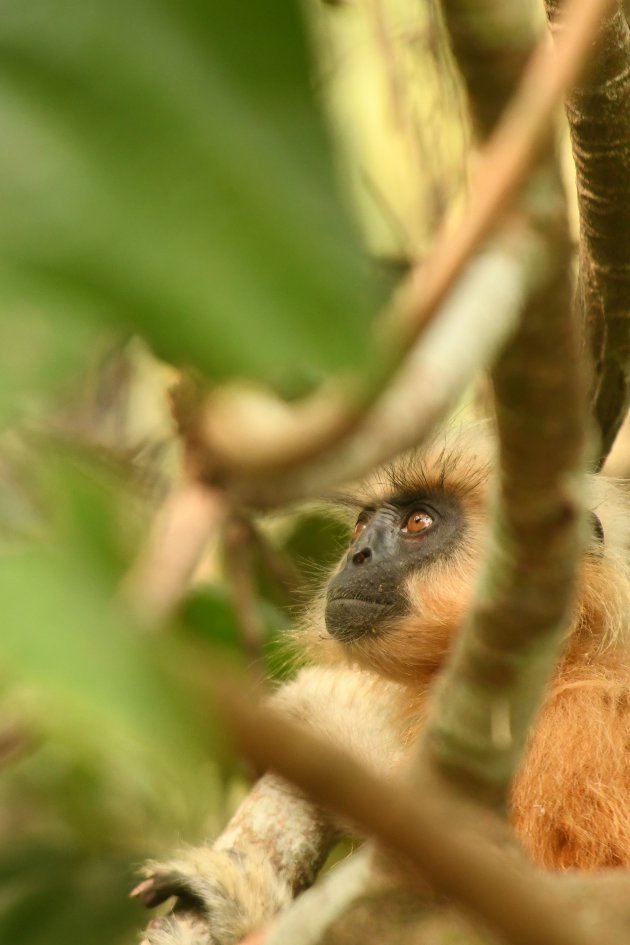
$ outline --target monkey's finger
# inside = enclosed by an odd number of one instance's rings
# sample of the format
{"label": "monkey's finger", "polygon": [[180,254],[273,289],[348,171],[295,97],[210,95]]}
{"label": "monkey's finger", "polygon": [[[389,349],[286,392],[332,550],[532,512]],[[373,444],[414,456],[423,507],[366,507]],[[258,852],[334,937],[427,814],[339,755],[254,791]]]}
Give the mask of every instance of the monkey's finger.
{"label": "monkey's finger", "polygon": [[152,908],[164,902],[173,896],[177,897],[178,901],[175,908],[179,911],[198,911],[203,912],[203,904],[200,898],[191,891],[186,882],[186,878],[174,872],[167,871],[163,872],[156,872],[139,883],[130,893],[130,897],[138,899],[148,908]]}
{"label": "monkey's finger", "polygon": [[129,898],[138,898],[142,901],[145,901],[144,897],[152,891],[153,883],[153,878],[142,880],[129,894]]}

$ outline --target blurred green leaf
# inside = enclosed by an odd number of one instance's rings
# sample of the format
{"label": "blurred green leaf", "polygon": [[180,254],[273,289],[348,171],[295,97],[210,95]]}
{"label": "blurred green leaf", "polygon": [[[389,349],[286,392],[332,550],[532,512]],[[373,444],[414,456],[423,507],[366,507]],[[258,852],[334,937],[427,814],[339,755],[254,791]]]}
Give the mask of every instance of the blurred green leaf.
{"label": "blurred green leaf", "polygon": [[182,628],[199,639],[213,643],[225,651],[241,654],[242,648],[238,622],[229,590],[224,585],[204,585],[196,587],[188,594],[181,607],[179,615]]}
{"label": "blurred green leaf", "polygon": [[[243,655],[242,632],[234,605],[232,592],[224,585],[207,585],[196,588],[187,598],[181,608],[180,617],[182,627],[196,637],[242,659]],[[288,628],[288,619],[282,611],[264,598],[258,598],[259,614],[265,630],[265,639],[263,643],[263,652],[269,665],[266,666],[272,676],[276,675],[277,651],[283,648],[282,633]]]}
{"label": "blurred green leaf", "polygon": [[129,902],[128,893],[133,877],[133,865],[121,857],[89,856],[80,851],[35,846],[3,852],[0,858],[0,941],[17,945],[68,945],[73,942],[94,945],[131,945],[136,939],[138,928],[144,919],[137,904]]}
{"label": "blurred green leaf", "polygon": [[96,461],[90,454],[68,448],[40,452],[43,467],[40,474],[40,492],[46,493],[57,539],[82,559],[84,567],[89,567],[95,578],[102,580],[105,588],[113,594],[130,565],[131,557],[138,544],[141,526],[144,522],[130,478],[131,471]]}
{"label": "blurred green leaf", "polygon": [[333,515],[322,512],[312,512],[300,516],[285,545],[285,551],[294,558],[298,566],[302,568],[307,576],[322,576],[336,562],[347,548],[349,539],[349,530],[348,523]]}
{"label": "blurred green leaf", "polygon": [[3,608],[3,631],[0,646],[0,664],[4,671],[32,684],[50,712],[50,721],[65,726],[81,740],[98,750],[108,738],[130,750],[176,755],[194,749],[195,740],[183,703],[178,704],[166,674],[161,674],[154,656],[156,646],[133,632],[121,609],[109,600],[102,582],[90,574],[90,562],[66,548],[31,547],[5,554],[0,561],[0,598]]}
{"label": "blurred green leaf", "polygon": [[21,316],[27,305],[61,319],[104,319],[143,334],[166,359],[195,365],[214,378],[247,374],[296,392],[331,370],[366,364],[366,324],[377,303],[372,277],[335,198],[325,136],[312,102],[307,56],[297,2],[229,3],[194,0],[83,0],[19,0],[0,8],[0,201],[0,268],[2,317]]}
{"label": "blurred green leaf", "polygon": [[169,641],[139,631],[117,598],[116,588],[131,556],[123,540],[132,512],[123,477],[84,456],[65,451],[40,450],[33,479],[42,509],[41,519],[30,540],[8,542],[0,555],[0,598],[3,616],[0,644],[0,669],[4,676],[28,685],[38,714],[49,729],[61,732],[86,753],[142,757],[148,767],[171,767],[189,775],[205,751],[207,733],[200,729],[198,716],[171,671],[173,664]]}
{"label": "blurred green leaf", "polygon": [[50,395],[51,390],[62,390],[69,377],[76,376],[84,365],[89,345],[95,342],[96,330],[94,325],[70,319],[66,313],[59,313],[55,321],[26,303],[28,292],[22,300],[11,306],[10,318],[7,310],[0,310],[0,427],[4,428],[21,416],[25,410],[42,407],[45,397]]}

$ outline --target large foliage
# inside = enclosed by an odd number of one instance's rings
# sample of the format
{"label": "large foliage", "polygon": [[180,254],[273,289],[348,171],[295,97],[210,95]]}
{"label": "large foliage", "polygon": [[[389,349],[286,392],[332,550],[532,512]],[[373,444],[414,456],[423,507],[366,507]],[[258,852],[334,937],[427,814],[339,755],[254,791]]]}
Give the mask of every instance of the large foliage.
{"label": "large foliage", "polygon": [[[0,939],[13,945],[78,941],[113,944],[133,941],[140,910],[125,901],[133,863],[180,831],[199,832],[202,806],[219,813],[231,767],[219,761],[198,680],[196,649],[216,640],[235,649],[238,631],[228,591],[220,587],[202,592],[167,636],[146,636],[115,597],[146,522],[142,491],[131,474],[76,443],[76,426],[96,440],[102,433],[83,412],[76,376],[111,339],[140,334],[163,360],[201,372],[210,381],[246,376],[294,397],[329,375],[367,362],[366,326],[379,304],[375,283],[337,196],[326,134],[314,101],[305,38],[297,4],[276,1],[254,4],[164,0],[131,2],[22,0],[4,4],[0,13],[0,192],[3,210],[0,226],[0,416],[5,427],[0,575],[2,706],[0,717],[0,791],[7,814],[2,833]],[[261,584],[260,619],[270,637],[285,623],[276,589],[265,603]],[[328,537],[309,526],[295,538],[301,556]],[[280,542],[291,539],[291,525],[280,529]],[[35,433],[16,442],[15,431]]]}

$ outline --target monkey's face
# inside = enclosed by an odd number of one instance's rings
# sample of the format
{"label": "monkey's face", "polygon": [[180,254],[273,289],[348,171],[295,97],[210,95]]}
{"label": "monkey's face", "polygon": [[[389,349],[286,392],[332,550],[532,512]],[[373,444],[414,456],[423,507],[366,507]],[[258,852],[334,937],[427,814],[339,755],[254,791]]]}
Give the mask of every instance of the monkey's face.
{"label": "monkey's face", "polygon": [[[462,504],[456,495],[427,491],[390,496],[378,506],[367,506],[361,511],[355,526],[350,548],[327,587],[325,617],[326,627],[330,635],[344,643],[356,641],[370,635],[381,635],[412,616],[421,603],[423,577],[430,586],[429,575],[441,571],[447,580],[444,568],[466,541],[467,523]],[[410,583],[418,590],[418,594],[410,595]]]}
{"label": "monkey's face", "polygon": [[[439,439],[421,451],[403,458],[360,487],[359,495],[339,499],[360,509],[349,548],[330,578],[324,593],[316,598],[307,624],[323,658],[348,658],[394,679],[404,681],[424,679],[438,669],[471,607],[487,540],[487,502],[492,480],[492,443],[478,426],[469,431]],[[618,496],[618,488],[597,476],[593,481],[592,539],[583,564],[577,600],[574,638],[580,643],[587,636],[592,646],[609,645],[627,624],[626,602],[630,587],[617,600],[609,573],[618,557],[626,562],[630,540],[630,521],[627,498]]]}
{"label": "monkey's face", "polygon": [[439,667],[471,605],[487,535],[487,496],[492,473],[493,444],[483,428],[475,426],[467,430],[439,436],[421,451],[407,454],[360,485],[357,492],[339,497],[341,502],[361,508],[349,548],[330,578],[324,594],[316,599],[305,623],[322,658],[346,657],[396,680],[409,680],[432,674]]}
{"label": "monkey's face", "polygon": [[397,680],[416,678],[438,668],[469,608],[483,555],[487,529],[486,503],[491,472],[491,442],[481,429],[477,427],[458,434],[439,437],[421,452],[409,453],[359,486],[358,494],[339,496],[339,502],[361,509],[348,550],[329,579],[324,595],[317,597],[306,619],[311,639],[319,648],[320,658],[348,658]]}

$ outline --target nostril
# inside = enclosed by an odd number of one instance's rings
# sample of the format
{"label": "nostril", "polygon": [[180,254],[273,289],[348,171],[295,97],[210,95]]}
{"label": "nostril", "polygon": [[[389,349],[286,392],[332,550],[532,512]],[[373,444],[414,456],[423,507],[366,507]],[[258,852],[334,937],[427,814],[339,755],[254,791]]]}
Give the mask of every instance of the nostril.
{"label": "nostril", "polygon": [[352,564],[359,565],[370,560],[372,556],[372,553],[369,547],[366,547],[352,555]]}

